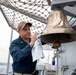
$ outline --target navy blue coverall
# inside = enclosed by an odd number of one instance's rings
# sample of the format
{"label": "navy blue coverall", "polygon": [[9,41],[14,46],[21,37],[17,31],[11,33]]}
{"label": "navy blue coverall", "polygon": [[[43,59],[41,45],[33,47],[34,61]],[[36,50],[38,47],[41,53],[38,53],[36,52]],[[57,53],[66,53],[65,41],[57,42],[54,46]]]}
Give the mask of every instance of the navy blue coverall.
{"label": "navy blue coverall", "polygon": [[12,72],[21,73],[24,74],[22,73],[26,74],[33,73],[35,71],[36,67],[36,65],[37,61],[33,62],[32,61],[31,49],[32,49],[30,45],[27,43],[19,36],[18,38],[12,41],[9,48],[11,56],[12,56],[13,60],[13,65],[12,63],[13,70],[14,71]]}

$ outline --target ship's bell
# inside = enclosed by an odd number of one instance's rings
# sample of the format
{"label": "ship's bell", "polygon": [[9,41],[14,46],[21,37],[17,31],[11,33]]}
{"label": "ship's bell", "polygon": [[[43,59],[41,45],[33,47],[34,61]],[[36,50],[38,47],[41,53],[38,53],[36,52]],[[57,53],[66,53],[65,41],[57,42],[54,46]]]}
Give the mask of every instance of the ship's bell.
{"label": "ship's bell", "polygon": [[60,10],[56,11],[53,12],[53,13],[48,16],[47,20],[47,24],[45,30],[42,32],[41,41],[47,43],[54,43],[55,41],[59,41],[60,43],[64,43],[76,41],[76,31],[72,29],[72,28],[69,24],[67,20],[67,17],[65,12]]}

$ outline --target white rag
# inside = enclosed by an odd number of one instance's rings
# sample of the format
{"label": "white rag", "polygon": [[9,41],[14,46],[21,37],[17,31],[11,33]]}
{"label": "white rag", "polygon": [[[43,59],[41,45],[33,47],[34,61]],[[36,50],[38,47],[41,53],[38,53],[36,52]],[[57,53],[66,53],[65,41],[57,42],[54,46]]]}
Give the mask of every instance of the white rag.
{"label": "white rag", "polygon": [[32,49],[32,54],[33,62],[39,59],[44,57],[42,45],[40,36],[42,35],[40,34],[39,34],[36,39],[35,43]]}

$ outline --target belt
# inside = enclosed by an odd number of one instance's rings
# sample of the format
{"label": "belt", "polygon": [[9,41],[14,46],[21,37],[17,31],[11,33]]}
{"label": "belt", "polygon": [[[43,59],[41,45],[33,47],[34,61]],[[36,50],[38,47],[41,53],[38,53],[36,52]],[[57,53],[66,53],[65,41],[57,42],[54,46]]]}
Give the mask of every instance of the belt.
{"label": "belt", "polygon": [[34,71],[33,73],[27,74],[23,73],[23,74],[22,73],[18,73],[14,72],[14,75],[28,75],[32,75],[36,72]]}

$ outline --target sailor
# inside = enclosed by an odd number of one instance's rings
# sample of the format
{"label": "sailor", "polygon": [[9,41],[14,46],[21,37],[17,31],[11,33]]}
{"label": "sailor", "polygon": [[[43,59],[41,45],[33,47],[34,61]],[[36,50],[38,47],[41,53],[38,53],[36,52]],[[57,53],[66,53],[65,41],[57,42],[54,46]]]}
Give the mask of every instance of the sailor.
{"label": "sailor", "polygon": [[17,30],[19,34],[19,37],[11,42],[10,47],[9,46],[10,53],[13,59],[13,63],[12,66],[14,75],[38,75],[38,71],[34,70],[36,69],[36,65],[37,61],[34,61],[33,63],[32,59],[31,50],[36,40],[36,38],[38,34],[36,31],[31,37],[30,39],[31,31],[30,33],[30,28],[32,25],[32,24],[28,22],[29,23],[27,23],[23,21],[19,23],[18,26]]}

